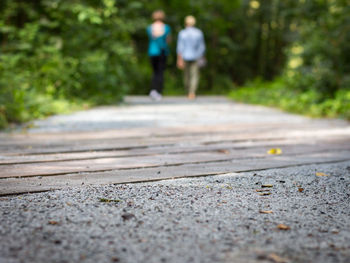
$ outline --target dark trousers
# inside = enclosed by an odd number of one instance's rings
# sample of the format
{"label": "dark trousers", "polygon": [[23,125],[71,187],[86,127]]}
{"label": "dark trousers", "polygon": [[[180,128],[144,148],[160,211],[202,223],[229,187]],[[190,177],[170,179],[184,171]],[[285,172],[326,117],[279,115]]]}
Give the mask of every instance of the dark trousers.
{"label": "dark trousers", "polygon": [[163,89],[164,85],[164,73],[166,66],[166,55],[163,54],[159,56],[152,56],[151,58],[151,62],[153,70],[152,85],[152,89],[155,89],[158,93],[162,94]]}

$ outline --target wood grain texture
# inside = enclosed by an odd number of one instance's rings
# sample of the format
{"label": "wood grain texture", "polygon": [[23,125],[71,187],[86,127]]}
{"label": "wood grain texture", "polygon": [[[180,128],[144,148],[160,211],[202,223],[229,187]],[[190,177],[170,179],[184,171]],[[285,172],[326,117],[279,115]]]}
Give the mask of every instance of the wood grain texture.
{"label": "wood grain texture", "polygon": [[[308,120],[298,123],[284,121],[248,123],[218,123],[203,125],[193,124],[164,127],[139,127],[126,129],[122,128],[113,130],[27,133],[0,134],[0,195],[4,195],[60,189],[73,186],[139,182],[198,176],[203,176],[296,166],[307,164],[329,163],[350,160],[350,126],[345,123],[336,123]],[[271,148],[281,148],[282,155],[271,155],[266,152]],[[256,114],[253,110],[252,115]]]}

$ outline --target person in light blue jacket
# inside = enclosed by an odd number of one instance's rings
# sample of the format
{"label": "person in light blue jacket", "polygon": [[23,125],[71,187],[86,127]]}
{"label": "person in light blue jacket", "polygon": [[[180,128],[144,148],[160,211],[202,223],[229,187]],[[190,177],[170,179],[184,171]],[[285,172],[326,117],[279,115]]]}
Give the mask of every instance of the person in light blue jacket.
{"label": "person in light blue jacket", "polygon": [[195,27],[196,19],[192,16],[187,16],[185,19],[185,24],[186,28],[180,31],[178,36],[177,47],[177,64],[178,68],[184,70],[184,83],[185,87],[188,92],[188,99],[194,99],[196,95],[196,92],[199,80],[199,62],[204,58],[205,48],[206,50],[204,39],[203,32],[199,29]]}
{"label": "person in light blue jacket", "polygon": [[152,15],[153,23],[147,27],[147,32],[149,39],[148,54],[150,58],[153,71],[151,86],[150,97],[155,100],[161,100],[164,83],[164,72],[166,68],[166,61],[169,54],[169,48],[168,44],[170,41],[170,36],[171,30],[170,26],[164,23],[165,14],[162,10],[154,11]]}

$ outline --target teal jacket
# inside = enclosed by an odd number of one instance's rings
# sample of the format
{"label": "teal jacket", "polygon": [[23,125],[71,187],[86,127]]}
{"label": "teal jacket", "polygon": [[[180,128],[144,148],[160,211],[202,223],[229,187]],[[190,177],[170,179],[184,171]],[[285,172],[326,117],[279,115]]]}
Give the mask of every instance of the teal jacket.
{"label": "teal jacket", "polygon": [[151,25],[147,27],[147,32],[149,39],[148,55],[151,56],[157,56],[161,55],[162,51],[164,51],[164,54],[167,55],[169,54],[169,47],[167,43],[167,38],[169,35],[171,31],[170,26],[165,24],[165,30],[164,34],[158,37],[154,37],[152,36],[152,32]]}

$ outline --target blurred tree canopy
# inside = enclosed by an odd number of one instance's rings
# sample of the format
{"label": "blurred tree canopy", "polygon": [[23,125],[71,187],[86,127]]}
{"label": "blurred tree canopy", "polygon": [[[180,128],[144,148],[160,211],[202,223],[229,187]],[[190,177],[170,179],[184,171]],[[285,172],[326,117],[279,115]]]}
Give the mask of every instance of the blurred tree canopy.
{"label": "blurred tree canopy", "polygon": [[272,80],[277,76],[283,76],[287,84],[298,90],[312,90],[318,94],[318,101],[334,96],[350,88],[350,2],[346,0],[152,0],[1,0],[0,8],[0,126],[5,126],[7,122],[18,122],[62,111],[70,103],[85,101],[92,103],[110,103],[120,100],[127,92],[132,93],[144,94],[148,93],[151,70],[146,52],[148,43],[145,28],[150,22],[150,14],[156,9],[163,9],[167,14],[167,22],[172,28],[172,53],[168,62],[166,89],[169,93],[182,91],[182,74],[175,68],[175,51],[177,34],[183,26],[183,20],[186,15],[191,14],[197,17],[197,24],[204,32],[206,41],[208,66],[203,70],[200,91],[204,93],[226,92],[233,84],[240,85],[252,79]]}

